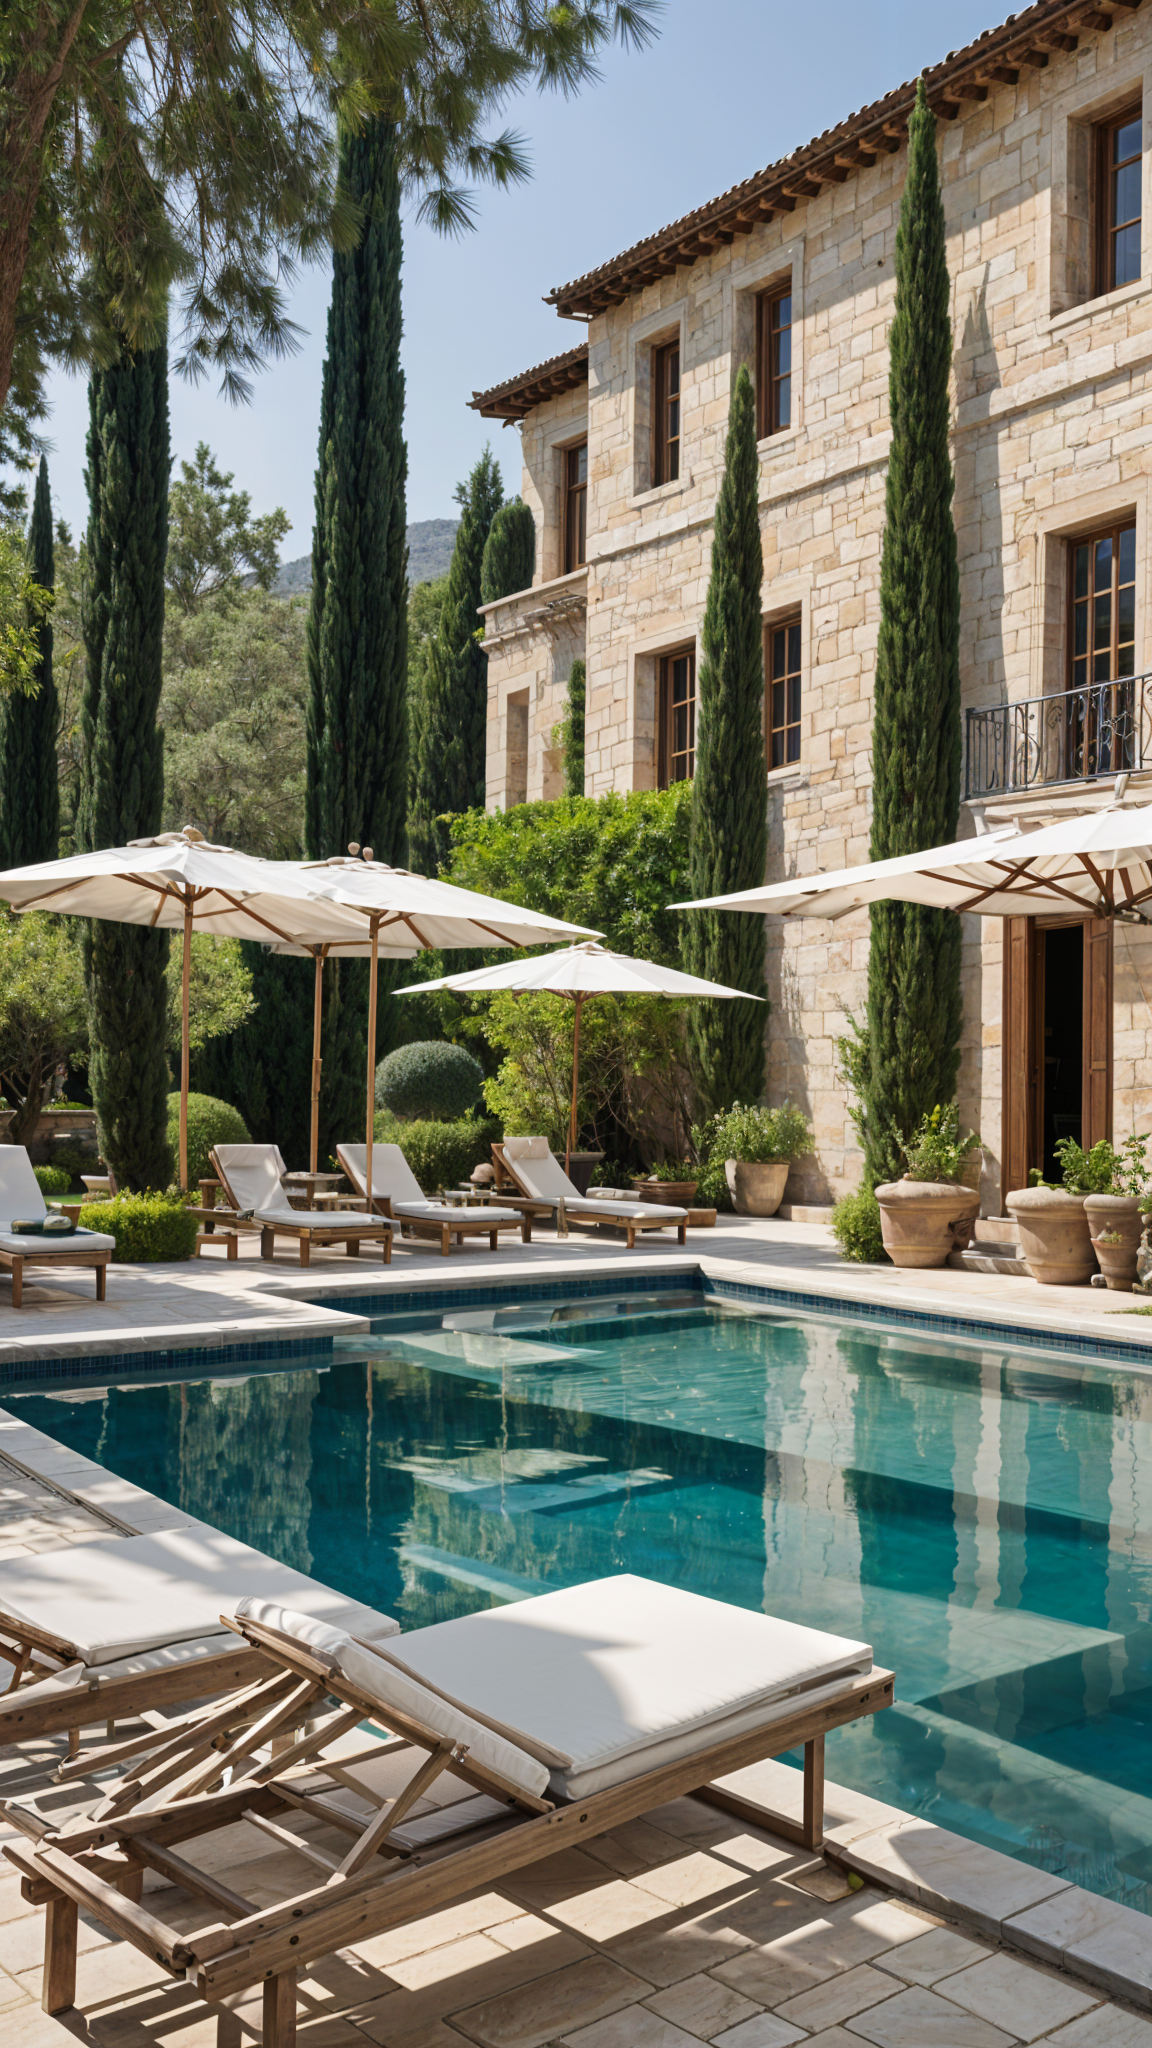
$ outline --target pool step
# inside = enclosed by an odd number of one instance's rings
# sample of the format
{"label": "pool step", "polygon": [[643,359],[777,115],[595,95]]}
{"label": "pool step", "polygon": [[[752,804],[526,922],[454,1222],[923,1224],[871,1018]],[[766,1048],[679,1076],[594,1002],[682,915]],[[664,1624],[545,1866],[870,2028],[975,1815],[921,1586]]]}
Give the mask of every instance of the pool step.
{"label": "pool step", "polygon": [[976,1219],[973,1242],[963,1251],[950,1253],[948,1263],[951,1268],[990,1274],[1009,1274],[1028,1278],[1028,1269],[1019,1246],[1016,1221],[1011,1215]]}

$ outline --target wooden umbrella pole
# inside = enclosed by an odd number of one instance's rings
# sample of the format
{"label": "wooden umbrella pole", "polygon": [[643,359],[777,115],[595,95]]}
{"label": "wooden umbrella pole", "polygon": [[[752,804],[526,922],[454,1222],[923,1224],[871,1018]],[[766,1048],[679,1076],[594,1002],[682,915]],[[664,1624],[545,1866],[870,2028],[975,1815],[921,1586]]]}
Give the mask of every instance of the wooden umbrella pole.
{"label": "wooden umbrella pole", "polygon": [[184,906],[181,1009],[181,1086],[179,1140],[179,1179],[181,1189],[186,1191],[188,1186],[188,1101],[190,1078],[190,983],[192,920],[193,915],[191,894],[185,894]]}
{"label": "wooden umbrella pole", "polygon": [[577,993],[574,998],[574,1026],[572,1086],[569,1135],[565,1163],[565,1175],[569,1174],[572,1153],[575,1149],[577,1132],[577,1106],[580,1020],[583,996]]}
{"label": "wooden umbrella pole", "polygon": [[314,1014],[309,1171],[315,1175],[318,1165],[318,1132],[321,1080],[322,984],[325,950],[322,946],[314,950],[315,967],[314,988]]}
{"label": "wooden umbrella pole", "polygon": [[372,1215],[374,1208],[373,1177],[373,1146],[375,1059],[378,959],[379,916],[373,916],[371,920],[371,940],[367,1065],[366,1185],[368,1213]]}

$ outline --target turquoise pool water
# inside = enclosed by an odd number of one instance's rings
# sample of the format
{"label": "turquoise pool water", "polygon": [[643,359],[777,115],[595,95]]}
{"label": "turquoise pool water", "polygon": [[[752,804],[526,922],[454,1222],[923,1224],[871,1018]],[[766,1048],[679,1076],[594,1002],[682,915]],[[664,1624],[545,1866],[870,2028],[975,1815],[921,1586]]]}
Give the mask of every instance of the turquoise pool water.
{"label": "turquoise pool water", "polygon": [[387,1316],[328,1365],[186,1381],[5,1396],[6,1405],[44,1430],[191,1512],[399,1617],[406,1627],[624,1568],[864,1639],[896,1673],[898,1705],[873,1721],[830,1738],[829,1775],[1142,1909],[1152,1911],[1152,1377],[1055,1358],[937,1342],[903,1332],[667,1295]]}

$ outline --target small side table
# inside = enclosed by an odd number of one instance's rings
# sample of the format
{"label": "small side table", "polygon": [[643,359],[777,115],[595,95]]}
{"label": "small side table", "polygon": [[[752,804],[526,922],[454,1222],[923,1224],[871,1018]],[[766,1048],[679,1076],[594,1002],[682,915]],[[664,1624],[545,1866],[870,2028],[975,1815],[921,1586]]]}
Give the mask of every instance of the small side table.
{"label": "small side table", "polygon": [[305,1210],[318,1206],[317,1200],[318,1192],[330,1202],[334,1197],[335,1191],[344,1178],[342,1171],[320,1172],[294,1171],[282,1175],[282,1184],[289,1193],[290,1199],[300,1197],[299,1206]]}

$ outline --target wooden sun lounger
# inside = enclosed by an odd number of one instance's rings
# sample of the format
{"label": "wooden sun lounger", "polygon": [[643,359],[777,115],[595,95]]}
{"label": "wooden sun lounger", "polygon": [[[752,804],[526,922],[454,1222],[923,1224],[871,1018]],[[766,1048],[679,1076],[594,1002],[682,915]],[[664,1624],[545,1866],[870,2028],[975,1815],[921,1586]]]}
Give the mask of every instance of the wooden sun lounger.
{"label": "wooden sun lounger", "polygon": [[383,1264],[390,1264],[392,1252],[392,1225],[384,1216],[357,1215],[353,1218],[329,1218],[312,1211],[297,1211],[295,1222],[285,1199],[285,1210],[270,1217],[245,1209],[230,1180],[227,1167],[216,1148],[208,1156],[230,1206],[227,1211],[198,1212],[213,1226],[224,1224],[231,1228],[259,1232],[261,1258],[272,1260],[276,1237],[286,1237],[298,1242],[300,1265],[309,1266],[312,1247],[344,1244],[349,1257],[358,1256],[362,1243],[381,1245]]}
{"label": "wooden sun lounger", "polygon": [[[383,1144],[374,1147],[372,1212],[398,1225],[402,1235],[439,1239],[442,1256],[449,1256],[453,1240],[459,1243],[468,1235],[487,1236],[492,1252],[498,1249],[500,1231],[518,1231],[522,1242],[531,1243],[531,1216],[518,1208],[511,1214],[480,1204],[461,1207],[425,1199],[398,1146]],[[364,1146],[337,1144],[336,1154],[345,1175],[367,1203],[366,1162]],[[380,1192],[381,1180],[387,1182],[390,1172],[395,1182],[389,1192]]]}
{"label": "wooden sun lounger", "polygon": [[[676,1228],[678,1243],[686,1244],[687,1221],[672,1222],[668,1216],[658,1213],[646,1217],[641,1213],[645,1205],[635,1196],[621,1202],[621,1212],[618,1218],[606,1212],[609,1203],[594,1198],[581,1198],[575,1189],[571,1197],[563,1197],[567,1222],[605,1224],[626,1232],[626,1250],[634,1251],[637,1232]],[[557,1209],[556,1203],[546,1204],[540,1193],[534,1194],[501,1144],[492,1143],[492,1155],[497,1168],[512,1179],[522,1199],[547,1212]]]}
{"label": "wooden sun lounger", "polygon": [[[64,1778],[123,1763],[127,1773],[87,1818],[55,1828],[48,1818],[14,1800],[2,1809],[26,1839],[5,1843],[3,1852],[21,1873],[24,1900],[48,1907],[42,2006],[59,2013],[75,2002],[79,1910],[219,2007],[262,1988],[264,2048],[293,2048],[296,2036],[296,1978],[300,1966],[445,1906],[547,1856],[633,1820],[669,1800],[692,1793],[815,1850],[823,1839],[823,1747],[827,1731],[877,1712],[892,1701],[892,1674],[876,1670],[847,1677],[835,1692],[656,1767],[567,1804],[534,1795],[453,1740],[350,1682],[333,1657],[269,1626],[248,1619],[237,1625],[247,1644],[278,1667],[276,1675],[146,1750],[140,1739],[63,1766]],[[207,1869],[182,1853],[243,1821],[311,1865],[317,1874],[284,1902],[258,1908],[228,1886],[210,1849]],[[801,1745],[804,1749],[804,1819],[799,1825],[711,1782]],[[161,1874],[203,1912],[202,1925],[173,1924],[140,1904],[147,1871]],[[393,1730],[388,1739],[327,1760],[324,1751],[369,1717]],[[356,1765],[395,1771],[387,1795],[350,1775]],[[339,1702],[336,1714],[308,1735],[297,1733],[327,1695]],[[295,1836],[287,1824],[303,1815],[327,1828],[329,1839]],[[226,2008],[220,2019],[222,2044],[234,2022]],[[438,1781],[448,1778],[449,1797],[435,1804]],[[365,1810],[354,1814],[346,1801],[351,1790]]]}

